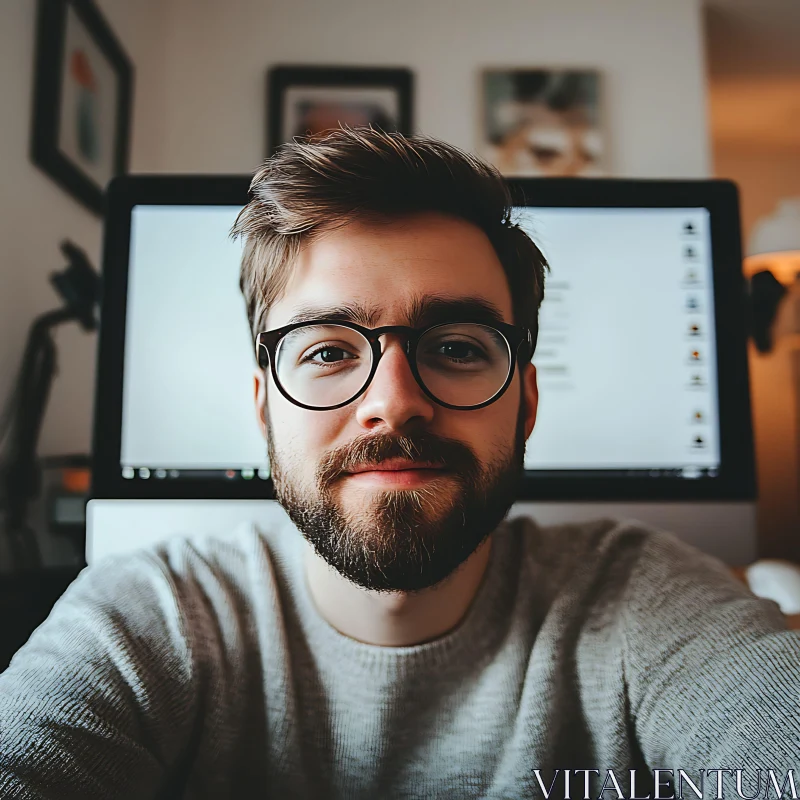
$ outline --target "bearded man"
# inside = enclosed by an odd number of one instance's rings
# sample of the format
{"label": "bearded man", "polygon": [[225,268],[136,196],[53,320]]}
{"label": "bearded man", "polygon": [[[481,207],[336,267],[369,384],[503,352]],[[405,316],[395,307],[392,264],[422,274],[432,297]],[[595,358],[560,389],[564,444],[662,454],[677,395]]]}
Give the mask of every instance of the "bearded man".
{"label": "bearded man", "polygon": [[740,789],[753,797],[756,767],[762,792],[770,769],[783,787],[800,760],[797,714],[800,685],[800,643],[773,602],[756,599],[718,562],[665,533],[615,521],[545,528],[528,518],[505,519],[522,473],[524,446],[535,425],[538,397],[534,353],[546,266],[540,250],[512,220],[508,188],[494,169],[442,142],[369,130],[338,130],[323,138],[286,144],[258,173],[233,233],[245,240],[241,279],[256,357],[254,397],[286,523],[269,530],[246,529],[226,537],[176,538],[137,554],[105,560],[84,571],[0,679],[0,792],[4,798],[198,798],[601,797],[663,797],[696,787],[732,789],[737,767]]}

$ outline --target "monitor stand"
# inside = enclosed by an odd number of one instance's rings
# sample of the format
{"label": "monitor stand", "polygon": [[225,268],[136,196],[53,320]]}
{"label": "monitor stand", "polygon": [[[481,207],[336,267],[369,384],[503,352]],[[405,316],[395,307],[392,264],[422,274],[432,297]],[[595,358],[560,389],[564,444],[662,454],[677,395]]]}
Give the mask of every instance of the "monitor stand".
{"label": "monitor stand", "polygon": [[[89,564],[107,555],[131,551],[174,535],[223,534],[248,521],[256,522],[261,527],[286,523],[287,517],[277,502],[270,500],[91,500],[87,508],[86,560]],[[748,564],[756,559],[756,502],[719,502],[625,502],[607,503],[519,502],[509,511],[509,517],[529,515],[543,525],[585,521],[598,518],[635,519],[654,527],[672,532],[685,541],[733,566]]]}
{"label": "monitor stand", "polygon": [[578,522],[607,517],[623,520],[638,520],[652,527],[673,533],[684,541],[718,558],[729,565],[738,566],[751,563],[757,556],[757,536],[756,501],[745,501],[597,502],[519,502],[513,506],[508,516],[525,515],[533,516],[541,525],[551,525],[568,522]]}

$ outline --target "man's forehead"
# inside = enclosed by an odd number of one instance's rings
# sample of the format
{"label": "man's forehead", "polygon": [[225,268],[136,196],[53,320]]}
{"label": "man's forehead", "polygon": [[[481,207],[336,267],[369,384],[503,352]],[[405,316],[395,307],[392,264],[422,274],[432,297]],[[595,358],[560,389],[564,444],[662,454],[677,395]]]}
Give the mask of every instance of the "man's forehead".
{"label": "man's forehead", "polygon": [[293,308],[290,316],[283,325],[320,319],[327,319],[344,322],[351,322],[368,327],[376,327],[382,324],[403,324],[418,327],[444,322],[469,320],[490,324],[498,322],[511,322],[497,305],[483,297],[468,295],[436,294],[416,294],[405,300],[376,304],[354,298],[343,302],[317,303],[306,303]]}
{"label": "man's forehead", "polygon": [[350,321],[370,327],[387,324],[408,324],[416,327],[442,320],[471,318],[488,322],[512,321],[512,303],[504,270],[491,243],[482,230],[465,221],[434,215],[422,215],[417,217],[380,222],[356,221],[313,238],[303,246],[291,266],[291,274],[280,297],[274,299],[269,315],[269,328],[281,327],[292,321],[322,318]]}

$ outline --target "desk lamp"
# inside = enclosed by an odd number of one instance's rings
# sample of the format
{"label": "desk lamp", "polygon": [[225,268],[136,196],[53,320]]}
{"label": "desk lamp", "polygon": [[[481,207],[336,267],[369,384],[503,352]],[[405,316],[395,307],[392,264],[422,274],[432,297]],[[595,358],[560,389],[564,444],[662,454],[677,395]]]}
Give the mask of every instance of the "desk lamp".
{"label": "desk lamp", "polygon": [[774,213],[761,219],[755,224],[748,247],[748,255],[744,262],[744,274],[750,280],[752,317],[751,327],[754,343],[759,352],[764,353],[771,351],[773,334],[770,330],[781,301],[800,276],[800,197],[781,200]]}
{"label": "desk lamp", "polygon": [[69,263],[62,271],[51,274],[50,280],[66,305],[37,317],[31,326],[17,382],[9,398],[6,409],[0,418],[0,445],[6,444],[0,455],[0,494],[5,510],[3,527],[15,569],[35,569],[42,565],[35,532],[26,523],[29,502],[38,496],[41,486],[41,471],[36,454],[39,436],[49,394],[56,368],[56,348],[52,334],[54,329],[65,322],[76,321],[87,331],[96,329],[98,324],[95,311],[99,298],[100,279],[84,252],[68,240],[59,247]]}
{"label": "desk lamp", "polygon": [[774,213],[757,221],[753,229],[748,248],[748,256],[745,260],[745,272],[749,276],[767,268],[784,285],[791,285],[800,273],[800,197],[784,198],[779,202]]}
{"label": "desk lamp", "polygon": [[[800,304],[800,197],[781,199],[773,213],[759,220],[752,229],[743,271],[750,281],[752,322],[751,331],[755,348],[750,357],[750,373],[759,481],[759,553],[772,559],[786,558],[800,563],[800,461]],[[783,582],[779,568],[788,575],[791,567],[777,561],[760,563],[753,572],[761,590],[768,581]],[[796,599],[789,613],[800,613],[800,590]],[[787,603],[776,596],[772,598],[786,609]],[[794,583],[800,588],[800,573]]]}

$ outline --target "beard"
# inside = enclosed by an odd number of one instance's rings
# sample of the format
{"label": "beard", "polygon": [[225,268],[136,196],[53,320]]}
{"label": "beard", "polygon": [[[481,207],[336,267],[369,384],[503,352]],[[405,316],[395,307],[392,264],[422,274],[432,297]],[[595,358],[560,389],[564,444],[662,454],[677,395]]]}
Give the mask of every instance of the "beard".
{"label": "beard", "polygon": [[[313,488],[304,488],[296,476],[302,475],[300,462],[275,450],[270,422],[266,423],[268,450],[276,498],[317,554],[343,576],[361,588],[378,592],[416,592],[435,585],[450,575],[475,552],[505,516],[516,498],[524,460],[524,403],[517,420],[514,446],[483,465],[465,443],[423,431],[398,435],[364,435],[327,454],[316,469]],[[443,465],[442,474],[418,487],[387,490],[369,489],[357,509],[347,509],[336,493],[347,473],[358,466],[375,465],[393,457]]]}

